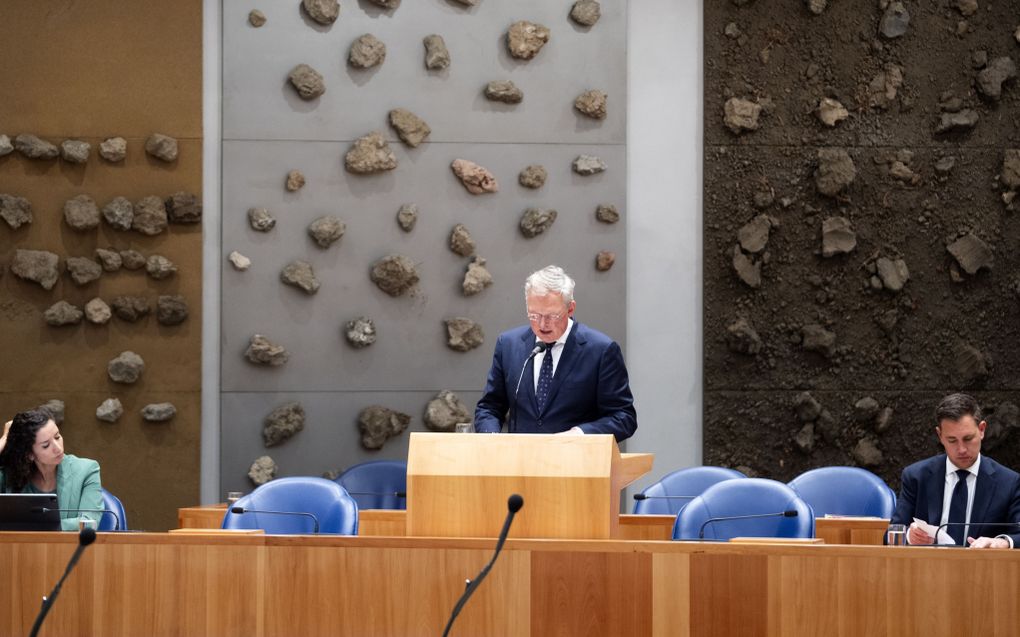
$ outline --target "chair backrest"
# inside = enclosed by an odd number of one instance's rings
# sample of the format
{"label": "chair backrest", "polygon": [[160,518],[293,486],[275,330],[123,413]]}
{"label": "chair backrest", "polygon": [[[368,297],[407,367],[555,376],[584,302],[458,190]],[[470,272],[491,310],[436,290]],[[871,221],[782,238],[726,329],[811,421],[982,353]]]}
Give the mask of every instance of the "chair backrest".
{"label": "chair backrest", "polygon": [[105,512],[103,513],[98,526],[98,531],[118,531],[128,529],[125,510],[120,500],[114,495],[105,489],[101,489],[104,510],[113,511],[116,516],[110,514]]}
{"label": "chair backrest", "polygon": [[[314,523],[311,517],[303,514],[313,514],[318,521],[320,533],[358,535],[358,506],[354,499],[337,482],[317,477],[288,477],[273,480],[258,487],[254,491],[238,500],[233,506],[262,512],[234,513],[228,509],[222,524],[223,529],[263,529],[268,534],[313,534]],[[280,513],[265,513],[265,511],[275,511]]]}
{"label": "chair backrest", "polygon": [[[773,537],[806,538],[814,537],[814,515],[811,507],[786,485],[777,481],[758,478],[748,478],[741,480],[730,480],[717,483],[695,498],[680,512],[674,525],[673,539],[698,539],[703,528],[703,538],[726,540],[735,537]],[[765,514],[778,514],[767,517],[709,522],[713,518]],[[797,515],[793,517],[781,516],[784,511],[795,511]]]}
{"label": "chair backrest", "polygon": [[352,497],[357,501],[359,509],[406,509],[406,496],[396,494],[406,494],[407,465],[406,461],[390,460],[379,460],[360,463],[349,468],[336,478],[336,482],[345,488]]}
{"label": "chair backrest", "polygon": [[633,514],[648,514],[675,515],[694,498],[711,486],[722,481],[746,477],[743,473],[729,468],[710,466],[699,466],[677,470],[666,475],[657,482],[645,488],[641,493],[651,498],[636,501],[633,508]]}
{"label": "chair backrest", "polygon": [[881,478],[867,470],[858,467],[840,466],[832,466],[813,469],[799,475],[787,484],[812,507],[816,516],[832,515],[891,517],[895,509],[896,495]]}

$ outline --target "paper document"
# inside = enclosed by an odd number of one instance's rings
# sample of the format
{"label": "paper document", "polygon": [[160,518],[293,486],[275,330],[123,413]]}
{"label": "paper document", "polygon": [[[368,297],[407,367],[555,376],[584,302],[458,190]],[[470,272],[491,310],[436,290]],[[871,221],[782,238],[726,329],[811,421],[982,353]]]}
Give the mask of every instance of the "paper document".
{"label": "paper document", "polygon": [[[930,536],[934,536],[938,527],[915,517],[913,520],[914,525],[915,525]],[[942,528],[939,532],[936,544],[945,545],[956,545],[956,541],[948,534],[946,528]]]}

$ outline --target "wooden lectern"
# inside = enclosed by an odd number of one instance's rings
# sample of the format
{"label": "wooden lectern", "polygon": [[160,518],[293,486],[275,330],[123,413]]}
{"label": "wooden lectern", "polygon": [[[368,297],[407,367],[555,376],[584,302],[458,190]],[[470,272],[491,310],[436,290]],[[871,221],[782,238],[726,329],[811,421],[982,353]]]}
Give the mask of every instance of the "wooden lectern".
{"label": "wooden lectern", "polygon": [[619,494],[624,487],[651,470],[654,455],[644,453],[620,454],[613,435],[469,434],[426,433],[416,432],[410,435],[407,481],[407,536],[498,537],[507,513],[507,499],[514,492],[524,497],[524,508],[517,514],[510,536],[520,538],[605,539],[617,537],[619,528]]}

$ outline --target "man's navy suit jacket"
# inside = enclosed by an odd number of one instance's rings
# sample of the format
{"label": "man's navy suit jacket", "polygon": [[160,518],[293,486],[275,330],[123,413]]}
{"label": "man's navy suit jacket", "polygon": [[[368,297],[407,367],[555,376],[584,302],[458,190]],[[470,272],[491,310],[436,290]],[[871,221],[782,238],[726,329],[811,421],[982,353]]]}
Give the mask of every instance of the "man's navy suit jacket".
{"label": "man's navy suit jacket", "polygon": [[[510,433],[558,433],[577,426],[587,434],[610,433],[619,441],[630,437],[637,428],[636,416],[626,368],[620,347],[607,336],[575,321],[560,355],[544,409],[539,412],[534,389],[534,359],[528,359],[536,344],[536,337],[528,325],[505,332],[499,336],[483,396],[478,402],[475,413],[475,427],[477,432],[499,432],[506,417]],[[515,401],[515,391],[523,370],[524,375]]]}
{"label": "man's navy suit jacket", "polygon": [[[1020,475],[983,454],[975,484],[975,492],[970,519],[973,523],[967,528],[970,537],[1011,535],[1014,548],[1020,548],[1020,526],[1008,527],[983,525],[974,523],[997,523],[1020,522]],[[946,473],[946,454],[941,454],[909,465],[902,473],[901,492],[891,522],[910,525],[914,516],[938,527],[941,521]]]}

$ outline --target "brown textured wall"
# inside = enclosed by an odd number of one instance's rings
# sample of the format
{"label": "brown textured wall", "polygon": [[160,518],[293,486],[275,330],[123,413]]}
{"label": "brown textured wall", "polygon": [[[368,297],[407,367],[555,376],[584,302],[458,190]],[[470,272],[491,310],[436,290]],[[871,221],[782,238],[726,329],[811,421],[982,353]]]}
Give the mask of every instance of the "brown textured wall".
{"label": "brown textured wall", "polygon": [[[71,137],[92,143],[90,161],[81,167],[61,160],[30,160],[15,152],[0,159],[0,192],[25,197],[32,203],[35,222],[15,231],[0,222],[0,261],[5,271],[0,280],[0,347],[5,362],[0,372],[0,414],[7,415],[57,397],[66,403],[65,437],[67,452],[99,460],[104,485],[125,503],[131,528],[159,530],[175,526],[176,508],[198,502],[199,467],[202,243],[201,225],[173,225],[156,237],[114,230],[104,223],[96,230],[79,234],[63,222],[62,203],[79,194],[88,194],[101,206],[120,195],[134,202],[149,194],[164,197],[181,190],[201,196],[202,108],[201,1],[125,3],[114,0],[37,2],[30,0],[7,0],[0,5],[4,36],[0,41],[0,86],[4,87],[0,108],[0,134],[33,133],[56,144]],[[8,269],[16,249],[41,249],[67,256],[92,256],[96,247],[111,247],[167,256],[179,266],[177,276],[156,282],[141,270],[106,273],[97,281],[80,288],[64,273],[52,291],[15,277]],[[108,302],[121,293],[148,296],[154,313],[136,324],[113,318],[108,325],[47,326],[41,313],[60,299],[81,307],[96,295]],[[106,374],[107,361],[126,349],[143,356],[147,371],[136,385],[115,385]],[[183,294],[190,308],[190,317],[180,326],[166,327],[155,322],[155,301],[158,294]],[[155,131],[178,138],[180,158],[171,165],[145,155],[144,140]],[[138,413],[145,404],[168,401],[174,403],[179,413],[169,424],[144,423]],[[98,157],[98,144],[111,135],[128,139],[128,159],[115,165]],[[119,397],[126,411],[117,424],[97,421],[95,408],[107,397]]]}
{"label": "brown textured wall", "polygon": [[[729,1],[705,2],[705,269],[705,463],[744,467],[755,474],[787,481],[804,470],[830,464],[864,464],[897,488],[902,467],[937,451],[931,413],[941,395],[960,389],[973,392],[992,414],[986,453],[1020,469],[1020,347],[1020,213],[1006,210],[1000,176],[1006,149],[1020,148],[1020,84],[1010,79],[997,101],[978,94],[975,85],[983,57],[1020,59],[1020,47],[1013,34],[1020,21],[1014,3],[978,1],[978,11],[966,17],[955,2],[904,2],[911,19],[906,34],[894,40],[878,35],[883,11],[880,2],[833,2],[819,15],[812,15],[806,2]],[[765,250],[749,258],[761,261],[761,286],[754,290],[739,279],[732,262],[739,229],[761,213],[774,218]],[[819,148],[843,148],[854,161],[856,178],[838,197],[820,195],[815,181]],[[962,274],[946,246],[970,232],[992,247],[994,263],[974,275]],[[856,235],[856,248],[848,254],[822,257],[822,220],[837,216],[848,218]],[[724,103],[736,96],[763,106],[758,129],[734,135],[724,124]],[[906,261],[910,278],[900,292],[872,288],[870,265],[881,256]],[[888,63],[902,67],[903,83],[884,107],[872,105],[868,87]],[[935,127],[954,98],[980,115],[972,130],[935,134]],[[805,350],[803,327],[815,324],[836,335],[833,352]],[[838,100],[849,112],[834,128],[825,127],[813,113],[823,96]],[[868,396],[893,413],[880,425],[872,411],[855,411],[854,404]],[[761,341],[758,353],[746,353],[754,338],[732,336],[739,318],[748,321]],[[934,166],[949,156],[956,162],[946,174]],[[797,405],[807,391],[822,408],[806,402],[800,415]],[[893,164],[898,154],[910,174]]]}

